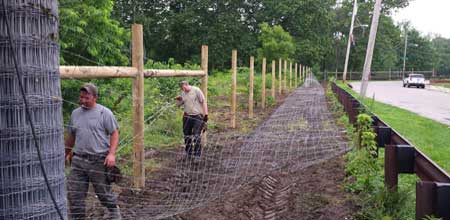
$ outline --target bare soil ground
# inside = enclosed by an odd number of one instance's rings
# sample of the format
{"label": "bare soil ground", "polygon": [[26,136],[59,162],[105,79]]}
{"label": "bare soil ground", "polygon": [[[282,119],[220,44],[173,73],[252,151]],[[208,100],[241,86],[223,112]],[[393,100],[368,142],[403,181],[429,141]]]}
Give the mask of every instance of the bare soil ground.
{"label": "bare soil ground", "polygon": [[[355,208],[351,201],[350,195],[343,190],[343,182],[345,177],[344,168],[344,161],[341,155],[328,161],[314,165],[294,173],[288,173],[280,171],[269,174],[260,180],[232,193],[228,196],[212,202],[205,207],[201,207],[174,217],[174,219],[195,220],[217,220],[272,219],[321,220],[337,220],[352,219],[352,214]],[[272,192],[267,189],[273,188]],[[267,194],[273,194],[268,197]],[[281,198],[277,198],[280,194]]]}
{"label": "bare soil ground", "polygon": [[[213,220],[229,219],[233,220],[256,219],[297,219],[301,220],[305,219],[335,220],[352,219],[352,214],[355,208],[351,201],[350,195],[343,190],[343,182],[345,177],[344,168],[344,161],[341,155],[327,161],[310,166],[300,170],[280,169],[254,179],[248,184],[227,193],[222,197],[218,198],[191,210],[186,209],[174,216],[166,218],[170,220],[200,220],[204,219]],[[193,185],[202,188],[206,188],[208,183],[191,182],[187,181],[188,177],[181,172],[175,174],[166,169],[146,170],[146,189],[139,191],[134,191],[129,188],[132,184],[131,180],[125,180],[116,188],[119,198],[123,219],[150,219],[159,214],[149,211],[148,207],[163,206],[173,188],[178,187],[177,192],[188,192],[199,188],[189,188]],[[231,117],[227,109],[211,109],[211,112],[216,112],[212,119],[220,122],[214,131],[214,135],[229,135],[233,133],[250,130],[256,127],[266,119],[284,100],[285,96],[277,99],[277,104],[265,111],[255,112],[256,118],[252,119],[245,118],[246,110],[241,107],[237,123],[237,130],[228,129],[229,121]],[[177,158],[169,151],[152,150],[147,153],[148,158],[157,158],[162,167],[168,167],[179,166],[181,158]],[[94,204],[88,211],[90,219],[101,219],[105,211],[94,197],[89,200]],[[211,163],[205,163],[192,166],[186,164],[186,169],[196,169],[200,166],[210,169],[216,169],[217,164]],[[168,185],[158,183],[173,182]]]}

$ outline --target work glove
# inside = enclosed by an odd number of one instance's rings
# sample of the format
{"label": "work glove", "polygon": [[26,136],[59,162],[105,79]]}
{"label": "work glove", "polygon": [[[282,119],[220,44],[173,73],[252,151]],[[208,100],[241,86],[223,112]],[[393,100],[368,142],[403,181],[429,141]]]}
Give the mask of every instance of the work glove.
{"label": "work glove", "polygon": [[116,183],[116,184],[120,182],[122,178],[122,175],[120,169],[116,166],[112,166],[114,167],[105,167],[105,173],[107,182],[111,184],[112,183]]}

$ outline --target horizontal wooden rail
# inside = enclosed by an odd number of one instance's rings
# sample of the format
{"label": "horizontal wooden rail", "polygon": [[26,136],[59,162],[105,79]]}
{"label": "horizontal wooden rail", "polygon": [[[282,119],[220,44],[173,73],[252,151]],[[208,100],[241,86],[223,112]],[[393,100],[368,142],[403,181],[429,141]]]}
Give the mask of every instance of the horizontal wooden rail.
{"label": "horizontal wooden rail", "polygon": [[[416,185],[416,219],[419,220],[428,215],[434,215],[445,220],[450,220],[450,212],[448,208],[450,205],[450,189],[450,175],[422,152],[411,144],[407,139],[403,137],[378,117],[373,115],[374,120],[373,124],[378,138],[378,145],[381,147],[386,147],[385,154],[385,182],[387,187],[392,190],[396,190],[398,183],[398,175],[402,173],[415,173],[421,180]],[[351,123],[356,124],[356,115],[364,111],[365,106],[356,99],[348,92],[333,83],[332,90],[337,96],[349,116]]]}
{"label": "horizontal wooden rail", "polygon": [[165,70],[149,69],[145,69],[144,72],[144,77],[186,77],[201,76],[205,76],[205,72],[202,70]]}
{"label": "horizontal wooden rail", "polygon": [[101,66],[60,66],[60,75],[62,79],[72,79],[70,78],[79,79],[105,78],[134,78],[137,73],[137,69],[133,67]]}
{"label": "horizontal wooden rail", "polygon": [[[70,78],[79,79],[107,78],[134,78],[137,74],[138,70],[133,67],[95,66],[60,66],[60,74],[62,79],[72,79]],[[144,69],[144,77],[184,77],[205,76],[205,72],[202,70],[170,70],[148,69]]]}

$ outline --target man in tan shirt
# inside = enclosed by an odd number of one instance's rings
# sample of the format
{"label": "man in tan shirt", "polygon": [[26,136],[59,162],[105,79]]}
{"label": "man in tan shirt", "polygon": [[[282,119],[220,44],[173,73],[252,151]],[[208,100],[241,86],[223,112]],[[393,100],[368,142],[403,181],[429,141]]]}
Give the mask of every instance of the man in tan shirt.
{"label": "man in tan shirt", "polygon": [[206,124],[208,120],[208,111],[207,102],[202,91],[198,87],[192,86],[186,81],[180,81],[180,88],[182,92],[181,96],[177,96],[176,98],[178,101],[177,106],[183,105],[184,109],[183,120],[183,129],[185,144],[185,150],[188,157],[194,155],[197,160],[201,155],[201,134],[202,130],[206,129]]}

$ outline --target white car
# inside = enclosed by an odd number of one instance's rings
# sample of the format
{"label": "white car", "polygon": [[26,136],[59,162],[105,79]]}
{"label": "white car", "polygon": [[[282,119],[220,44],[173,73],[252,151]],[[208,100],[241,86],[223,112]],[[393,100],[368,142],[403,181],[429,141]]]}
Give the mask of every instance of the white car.
{"label": "white car", "polygon": [[403,81],[403,87],[408,87],[414,86],[418,88],[425,88],[425,78],[423,74],[409,74],[408,77],[404,78]]}

